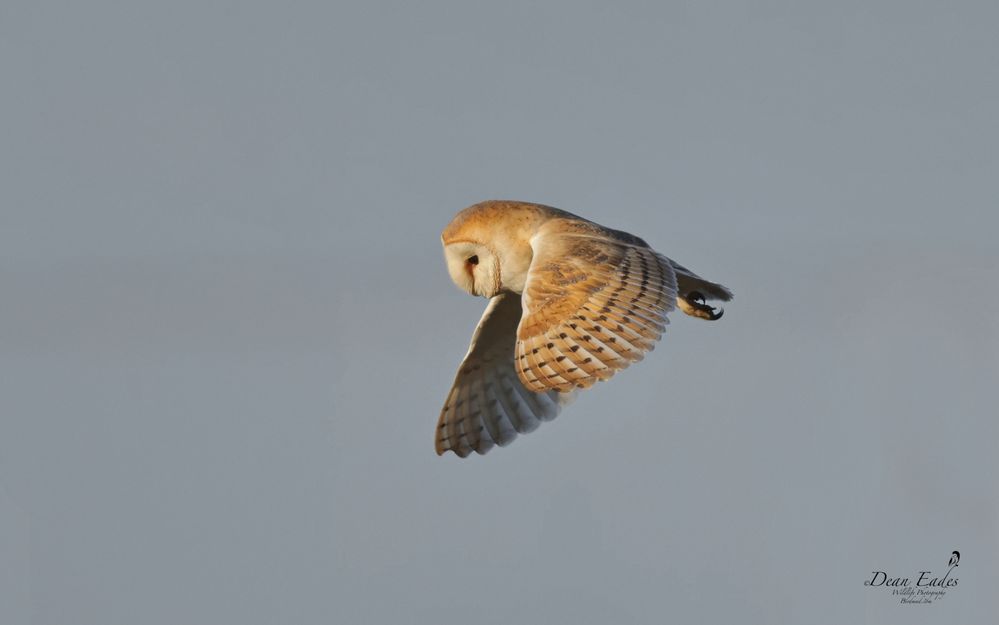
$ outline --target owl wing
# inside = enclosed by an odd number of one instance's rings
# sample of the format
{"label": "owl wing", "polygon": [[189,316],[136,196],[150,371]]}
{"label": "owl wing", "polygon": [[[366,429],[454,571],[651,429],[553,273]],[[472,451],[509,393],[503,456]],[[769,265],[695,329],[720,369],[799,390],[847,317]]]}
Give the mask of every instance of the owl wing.
{"label": "owl wing", "polygon": [[543,421],[554,419],[562,406],[570,400],[569,394],[548,390],[542,393],[531,392],[521,383],[514,366],[514,351],[517,327],[522,315],[520,295],[504,292],[491,299],[473,335],[468,352],[462,362],[439,418],[434,445],[439,456],[449,449],[462,458],[474,451],[483,455],[496,444],[503,446],[515,439],[518,433],[532,432]]}
{"label": "owl wing", "polygon": [[555,219],[542,226],[530,242],[534,253],[522,295],[523,315],[518,328],[515,356],[517,373],[526,388],[537,392],[589,387],[598,380],[605,380],[651,351],[665,329],[667,313],[674,309],[677,293],[676,275],[669,259],[657,253],[639,238],[581,220]]}

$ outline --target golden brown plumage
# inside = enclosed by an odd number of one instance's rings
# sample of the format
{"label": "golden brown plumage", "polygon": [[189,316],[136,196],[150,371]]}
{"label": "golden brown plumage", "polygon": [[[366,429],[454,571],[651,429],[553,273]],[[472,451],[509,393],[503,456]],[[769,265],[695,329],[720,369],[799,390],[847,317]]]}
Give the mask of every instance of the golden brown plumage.
{"label": "golden brown plumage", "polygon": [[491,298],[439,418],[436,441],[438,454],[450,450],[463,457],[474,451],[485,454],[495,444],[504,445],[555,416],[572,391],[611,377],[652,350],[668,323],[666,315],[678,305],[685,314],[713,320],[722,315],[702,302],[706,299],[730,300],[732,295],[725,287],[705,280],[650,248],[643,240],[627,233],[609,229],[559,209],[524,202],[490,201],[461,210],[441,234],[450,275],[460,287],[471,293]]}

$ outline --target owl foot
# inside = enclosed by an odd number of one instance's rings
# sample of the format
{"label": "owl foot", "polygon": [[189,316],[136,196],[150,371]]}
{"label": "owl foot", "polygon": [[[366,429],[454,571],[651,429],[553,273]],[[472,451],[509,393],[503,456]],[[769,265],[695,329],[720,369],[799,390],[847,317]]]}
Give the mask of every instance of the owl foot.
{"label": "owl foot", "polygon": [[706,304],[704,296],[699,291],[691,291],[685,295],[677,297],[677,302],[679,307],[685,314],[707,320],[717,320],[723,316],[724,310],[720,308],[716,309]]}

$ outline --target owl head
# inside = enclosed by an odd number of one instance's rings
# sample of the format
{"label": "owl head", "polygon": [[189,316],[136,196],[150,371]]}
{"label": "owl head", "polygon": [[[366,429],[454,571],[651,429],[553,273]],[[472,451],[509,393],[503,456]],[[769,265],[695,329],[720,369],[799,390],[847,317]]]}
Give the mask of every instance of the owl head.
{"label": "owl head", "polygon": [[444,254],[450,276],[458,287],[471,294],[490,298],[496,295],[501,289],[501,275],[499,259],[490,246],[475,241],[463,240],[444,242]]}
{"label": "owl head", "polygon": [[536,233],[538,228],[555,214],[562,216],[567,214],[548,207],[526,203],[494,200],[473,205],[459,212],[443,230],[441,237],[450,276],[459,287],[470,294],[491,298],[503,291],[522,292],[533,256],[530,240]]}

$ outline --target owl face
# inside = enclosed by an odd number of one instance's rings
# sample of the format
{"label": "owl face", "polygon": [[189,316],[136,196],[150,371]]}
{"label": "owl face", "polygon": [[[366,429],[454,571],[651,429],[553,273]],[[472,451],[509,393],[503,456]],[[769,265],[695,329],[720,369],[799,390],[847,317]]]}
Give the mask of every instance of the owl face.
{"label": "owl face", "polygon": [[471,294],[490,298],[494,296],[500,291],[501,283],[500,263],[498,257],[490,247],[484,244],[472,241],[457,241],[445,245],[444,249],[445,257],[449,273],[454,282],[458,287]]}

